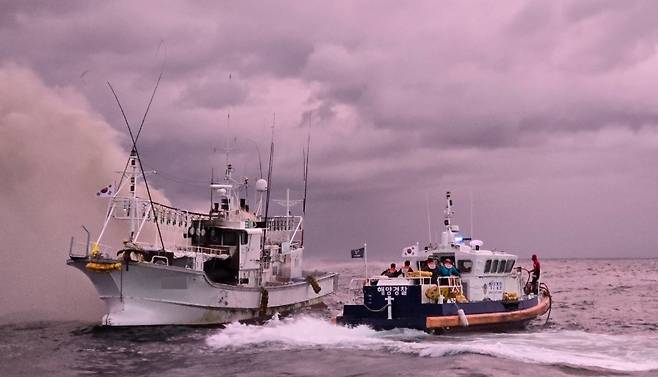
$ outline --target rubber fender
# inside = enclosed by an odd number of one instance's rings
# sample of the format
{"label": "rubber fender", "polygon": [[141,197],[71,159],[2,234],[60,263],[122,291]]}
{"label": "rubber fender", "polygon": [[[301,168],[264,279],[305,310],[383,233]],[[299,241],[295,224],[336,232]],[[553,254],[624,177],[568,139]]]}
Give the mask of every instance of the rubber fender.
{"label": "rubber fender", "polygon": [[261,293],[259,309],[259,316],[261,317],[265,317],[267,313],[268,302],[269,296],[269,292],[263,287],[261,287],[260,292]]}
{"label": "rubber fender", "polygon": [[469,325],[469,323],[467,318],[463,309],[459,308],[457,312],[460,324],[463,327],[468,327]]}
{"label": "rubber fender", "polygon": [[309,275],[309,276],[306,277],[306,282],[312,286],[313,290],[316,294],[320,292],[321,290],[321,288],[315,277]]}
{"label": "rubber fender", "polygon": [[114,263],[103,263],[89,262],[84,266],[88,269],[94,271],[108,271],[117,270],[121,269],[122,265],[120,262]]}

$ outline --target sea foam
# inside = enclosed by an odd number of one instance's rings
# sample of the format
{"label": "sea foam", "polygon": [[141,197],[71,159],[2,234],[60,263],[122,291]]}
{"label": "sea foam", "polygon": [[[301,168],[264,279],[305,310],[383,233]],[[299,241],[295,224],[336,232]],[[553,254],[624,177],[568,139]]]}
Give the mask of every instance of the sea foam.
{"label": "sea foam", "polygon": [[637,371],[658,370],[658,336],[611,335],[597,334],[580,331],[549,331],[489,334],[442,335],[436,336],[413,330],[375,331],[365,326],[351,328],[336,326],[325,320],[304,316],[282,320],[275,318],[261,326],[233,323],[206,339],[207,345],[220,349],[229,349],[240,352],[251,352],[274,346],[278,349],[304,349],[313,348],[366,350],[411,354],[427,357],[439,357],[462,354],[478,354],[526,362],[553,365],[567,365],[577,367],[589,367],[623,371]]}

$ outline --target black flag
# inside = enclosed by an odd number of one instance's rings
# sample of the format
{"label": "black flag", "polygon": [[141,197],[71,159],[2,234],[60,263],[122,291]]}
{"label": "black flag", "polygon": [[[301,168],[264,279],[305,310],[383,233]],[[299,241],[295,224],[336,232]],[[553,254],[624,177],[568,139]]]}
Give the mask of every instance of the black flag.
{"label": "black flag", "polygon": [[361,248],[351,250],[351,257],[354,258],[364,258],[365,251],[365,247],[361,247]]}

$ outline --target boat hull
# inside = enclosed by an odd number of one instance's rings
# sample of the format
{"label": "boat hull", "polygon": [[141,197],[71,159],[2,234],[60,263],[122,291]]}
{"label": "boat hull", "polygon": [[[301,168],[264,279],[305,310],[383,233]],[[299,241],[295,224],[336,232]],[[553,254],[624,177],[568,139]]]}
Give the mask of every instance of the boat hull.
{"label": "boat hull", "polygon": [[[383,290],[376,290],[376,287],[364,287],[365,303],[360,305],[345,305],[342,316],[335,318],[338,324],[350,326],[366,325],[379,330],[387,330],[397,328],[409,328],[427,331],[443,332],[448,331],[491,331],[521,328],[528,324],[531,320],[543,314],[550,308],[550,297],[535,297],[512,302],[502,301],[485,301],[462,303],[421,303],[420,296],[420,286],[408,286],[403,290],[384,291],[384,293],[391,292],[404,292],[393,297],[390,307],[390,316],[385,294],[379,294]],[[459,309],[463,311],[468,324],[459,318]]]}
{"label": "boat hull", "polygon": [[85,267],[89,259],[69,259],[68,264],[80,270],[88,276],[96,289],[100,298],[106,305],[106,312],[101,321],[102,325],[109,326],[186,325],[211,325],[252,319],[290,311],[320,303],[324,297],[334,292],[337,282],[337,274],[328,274],[315,278],[321,290],[316,293],[308,282],[302,281],[264,287],[267,291],[267,305],[262,307],[263,302],[261,289],[214,283],[208,280],[204,273],[189,269],[146,263],[132,263],[117,270],[105,271],[90,270]]}

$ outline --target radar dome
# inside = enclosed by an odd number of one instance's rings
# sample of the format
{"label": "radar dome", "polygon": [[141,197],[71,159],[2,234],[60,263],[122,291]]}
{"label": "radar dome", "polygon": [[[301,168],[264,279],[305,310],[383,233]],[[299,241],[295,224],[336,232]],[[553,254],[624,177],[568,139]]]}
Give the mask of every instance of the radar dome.
{"label": "radar dome", "polygon": [[268,187],[268,181],[262,178],[256,181],[256,190],[259,192],[263,192],[267,191]]}

